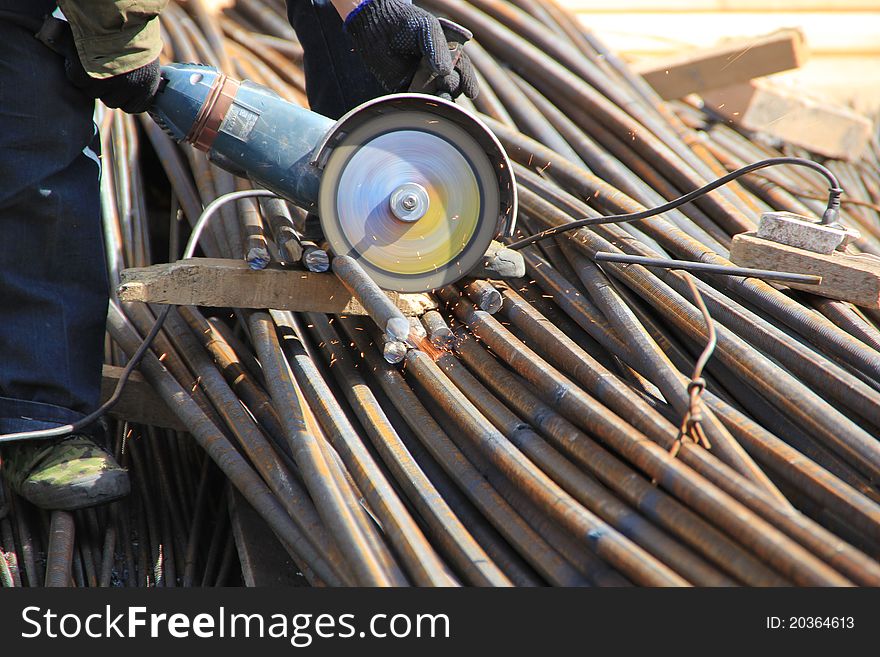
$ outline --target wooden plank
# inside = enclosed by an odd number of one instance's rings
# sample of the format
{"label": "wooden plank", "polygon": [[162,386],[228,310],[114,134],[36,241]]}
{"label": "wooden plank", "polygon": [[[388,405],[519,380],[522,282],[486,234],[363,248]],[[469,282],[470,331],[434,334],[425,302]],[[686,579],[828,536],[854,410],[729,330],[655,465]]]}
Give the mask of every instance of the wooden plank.
{"label": "wooden plank", "polygon": [[802,68],[778,74],[773,77],[774,81],[787,86],[804,90],[814,96],[819,95],[830,100],[836,104],[848,107],[866,116],[875,116],[880,110],[880,67],[878,63],[880,54],[863,56],[830,56],[812,57]]}
{"label": "wooden plank", "polygon": [[864,255],[852,255],[839,252],[831,255],[818,254],[755,237],[754,233],[743,233],[735,236],[732,242],[730,260],[738,265],[822,276],[821,285],[808,285],[785,283],[789,286],[823,296],[850,302],[867,308],[880,309],[880,258]]}
{"label": "wooden plank", "polygon": [[[365,311],[333,274],[281,269],[276,263],[260,271],[252,271],[244,261],[222,259],[194,258],[177,262],[124,270],[121,274],[121,284],[117,291],[121,301],[136,301],[165,304],[306,311],[333,314],[364,315]],[[438,306],[428,295],[388,292],[389,296],[405,315],[419,315]]]}
{"label": "wooden plank", "polygon": [[872,133],[872,121],[848,108],[833,105],[825,99],[809,97],[802,93],[771,84],[769,80],[754,80],[748,83],[706,92],[701,95],[708,106],[730,121],[748,130],[759,131],[827,157],[849,160],[858,159],[868,144]]}
{"label": "wooden plank", "polygon": [[[186,430],[185,426],[180,422],[141,374],[136,371],[131,374],[122,392],[120,399],[109,411],[109,415],[121,420],[139,424],[149,425],[181,431]],[[107,401],[115,389],[124,368],[105,364],[103,368],[101,391],[101,402]]]}
{"label": "wooden plank", "polygon": [[778,72],[800,67],[807,57],[803,33],[796,29],[786,29],[758,37],[728,40],[713,48],[700,49],[671,57],[640,63],[635,68],[664,99],[670,100],[680,98],[691,93],[721,88]]}
{"label": "wooden plank", "polygon": [[653,55],[678,53],[688,47],[711,47],[726,38],[752,35],[759,31],[765,33],[779,29],[797,27],[803,31],[812,56],[824,54],[880,53],[880,11],[844,13],[809,12],[805,13],[714,12],[704,13],[664,13],[653,11],[641,13],[582,13],[577,16],[584,28],[593,32],[612,50],[619,53]]}

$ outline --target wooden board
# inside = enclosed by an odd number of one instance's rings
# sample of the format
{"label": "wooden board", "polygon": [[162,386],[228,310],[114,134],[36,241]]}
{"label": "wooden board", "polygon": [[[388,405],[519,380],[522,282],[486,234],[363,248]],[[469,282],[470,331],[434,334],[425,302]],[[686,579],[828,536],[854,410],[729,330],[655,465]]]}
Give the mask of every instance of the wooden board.
{"label": "wooden board", "polygon": [[842,0],[838,2],[821,2],[817,0],[782,0],[767,2],[756,0],[626,0],[610,3],[597,0],[559,0],[561,4],[577,11],[584,28],[590,30],[614,52],[633,63],[678,55],[689,49],[713,47],[726,38],[747,36],[795,26],[804,33],[811,57],[801,68],[775,74],[774,78],[799,89],[820,95],[839,105],[849,106],[870,117],[880,110],[880,12],[877,0]]}
{"label": "wooden board", "polygon": [[702,96],[706,104],[723,117],[748,130],[759,131],[827,157],[856,161],[864,151],[870,140],[873,123],[865,117],[845,107],[833,105],[825,99],[810,97],[796,91],[772,84],[766,80],[753,80],[748,83],[706,92]]}
{"label": "wooden board", "polygon": [[755,237],[753,233],[745,233],[734,236],[730,254],[731,261],[740,266],[753,267],[822,276],[821,285],[807,285],[786,283],[787,286],[823,296],[850,302],[867,308],[880,309],[880,258],[863,255],[851,255],[840,253],[822,255]]}
{"label": "wooden board", "polygon": [[[182,431],[186,430],[183,425],[140,373],[135,371],[130,376],[122,392],[120,399],[110,410],[109,415],[121,420],[139,424],[150,425]],[[110,397],[115,389],[124,368],[104,364],[101,391],[101,399],[102,403]]]}
{"label": "wooden board", "polygon": [[796,29],[785,29],[766,35],[750,38],[731,39],[715,47],[688,51],[680,55],[644,62],[634,67],[664,99],[672,100],[694,93],[721,88],[778,72],[800,67],[807,57],[803,33]]}
{"label": "wooden board", "polygon": [[659,10],[628,12],[581,12],[577,16],[584,28],[590,30],[610,48],[619,53],[660,55],[679,53],[687,47],[712,47],[725,38],[747,36],[796,26],[804,32],[811,54],[876,53],[880,50],[878,31],[880,27],[880,11],[838,12],[831,11],[795,12],[722,11],[710,12],[666,12]]}
{"label": "wooden board", "polygon": [[[177,262],[124,270],[121,274],[122,283],[117,291],[121,301],[136,301],[165,304],[306,311],[333,314],[364,315],[365,311],[332,273],[315,273],[302,270],[285,270],[274,264],[263,270],[253,271],[242,261],[223,259],[194,258]],[[388,292],[389,296],[405,315],[419,315],[438,306],[429,296],[422,294],[403,294]]]}

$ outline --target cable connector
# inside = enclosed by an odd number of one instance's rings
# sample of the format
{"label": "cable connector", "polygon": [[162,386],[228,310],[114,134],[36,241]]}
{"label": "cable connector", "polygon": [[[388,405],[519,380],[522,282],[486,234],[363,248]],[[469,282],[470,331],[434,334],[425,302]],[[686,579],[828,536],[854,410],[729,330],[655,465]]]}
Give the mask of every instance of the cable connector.
{"label": "cable connector", "polygon": [[829,197],[827,206],[821,221],[821,225],[843,228],[839,222],[839,217],[841,202],[841,196],[844,190],[839,187],[831,187],[829,190]]}

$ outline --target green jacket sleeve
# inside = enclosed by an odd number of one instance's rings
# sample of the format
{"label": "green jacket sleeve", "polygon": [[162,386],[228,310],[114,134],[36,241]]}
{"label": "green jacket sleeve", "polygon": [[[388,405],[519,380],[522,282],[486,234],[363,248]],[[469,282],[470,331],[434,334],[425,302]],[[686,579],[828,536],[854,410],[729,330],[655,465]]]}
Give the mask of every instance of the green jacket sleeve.
{"label": "green jacket sleeve", "polygon": [[77,50],[84,68],[90,76],[99,79],[126,73],[145,65],[157,58],[162,48],[158,15],[167,4],[167,0],[60,0],[58,4],[71,26]]}

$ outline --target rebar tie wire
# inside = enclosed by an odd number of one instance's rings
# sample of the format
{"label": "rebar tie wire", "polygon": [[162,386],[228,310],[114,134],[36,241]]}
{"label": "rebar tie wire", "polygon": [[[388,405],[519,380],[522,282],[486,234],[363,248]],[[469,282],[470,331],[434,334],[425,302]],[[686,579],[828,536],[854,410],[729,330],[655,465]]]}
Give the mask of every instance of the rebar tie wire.
{"label": "rebar tie wire", "polygon": [[677,437],[670,450],[671,457],[675,458],[680,450],[683,439],[688,439],[702,446],[706,449],[711,449],[711,445],[701,425],[703,410],[702,394],[706,386],[706,382],[702,375],[704,369],[714,351],[717,341],[714,322],[699,291],[690,275],[685,274],[685,279],[693,295],[696,304],[702,314],[707,327],[708,341],[696,363],[691,379],[687,386],[687,390],[689,394],[689,407],[682,420]]}

